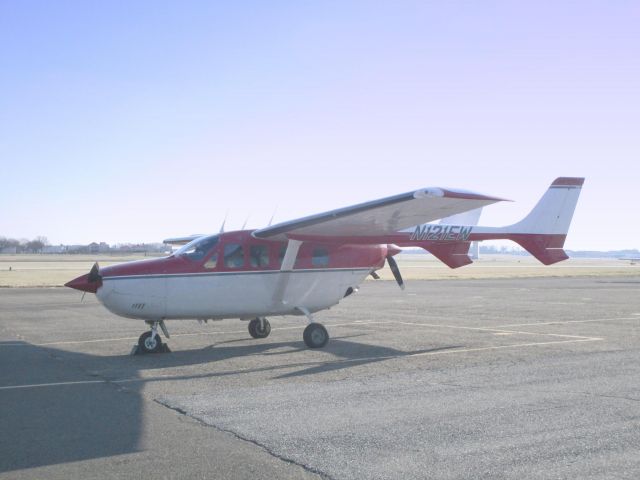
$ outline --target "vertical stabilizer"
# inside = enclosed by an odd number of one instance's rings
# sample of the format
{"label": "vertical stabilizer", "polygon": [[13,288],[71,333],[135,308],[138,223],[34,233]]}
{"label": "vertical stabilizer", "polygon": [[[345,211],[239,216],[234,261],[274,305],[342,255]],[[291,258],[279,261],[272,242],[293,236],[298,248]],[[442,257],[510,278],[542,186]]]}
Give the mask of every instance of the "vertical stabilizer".
{"label": "vertical stabilizer", "polygon": [[561,177],[555,180],[530,213],[521,221],[509,227],[515,232],[520,233],[551,234],[567,234],[585,178]]}
{"label": "vertical stabilizer", "polygon": [[510,233],[509,238],[516,242],[544,264],[549,265],[569,258],[562,248],[574,213],[584,180],[584,178],[570,177],[560,177],[555,180],[530,213],[521,221],[504,229]]}

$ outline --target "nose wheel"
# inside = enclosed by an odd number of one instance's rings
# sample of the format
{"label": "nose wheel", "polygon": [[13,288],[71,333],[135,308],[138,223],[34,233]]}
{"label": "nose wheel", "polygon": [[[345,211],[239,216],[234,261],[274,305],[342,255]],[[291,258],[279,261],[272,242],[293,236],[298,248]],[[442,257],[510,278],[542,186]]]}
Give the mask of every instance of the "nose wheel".
{"label": "nose wheel", "polygon": [[168,339],[169,337],[169,333],[162,319],[161,321],[147,322],[151,327],[151,330],[145,332],[139,337],[136,350],[135,348],[133,354],[162,353],[170,352],[170,350],[166,344],[162,342],[162,339],[158,331],[159,326]]}
{"label": "nose wheel", "polygon": [[162,340],[159,334],[157,332],[154,336],[152,331],[147,331],[140,336],[138,341],[138,345],[140,353],[159,353],[162,349]]}
{"label": "nose wheel", "polygon": [[252,337],[257,339],[262,338],[268,337],[271,331],[271,326],[267,319],[263,317],[259,317],[254,319],[249,322],[248,329],[249,333]]}

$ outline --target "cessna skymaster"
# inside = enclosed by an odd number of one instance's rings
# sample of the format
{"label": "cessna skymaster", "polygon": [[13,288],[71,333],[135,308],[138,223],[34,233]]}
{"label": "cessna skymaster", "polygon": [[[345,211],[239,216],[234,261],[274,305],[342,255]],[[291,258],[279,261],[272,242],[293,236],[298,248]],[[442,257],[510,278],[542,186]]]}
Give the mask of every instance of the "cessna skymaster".
{"label": "cessna skymaster", "polygon": [[[583,178],[560,177],[555,180],[530,213],[520,222],[504,227],[476,226],[479,209],[503,199],[456,189],[426,188],[285,222],[255,230],[245,230],[169,240],[165,243],[186,244],[167,257],[125,263],[101,268],[96,262],[89,273],[68,282],[66,286],[86,292],[92,292],[107,309],[120,316],[145,321],[151,328],[140,336],[137,347],[142,354],[164,350],[158,328],[169,338],[165,320],[216,320],[232,318],[248,321],[249,334],[254,338],[266,338],[272,330],[266,316],[298,315],[307,317],[309,323],[303,334],[304,343],[311,348],[323,348],[330,338],[326,328],[314,320],[314,313],[331,307],[355,292],[368,275],[378,278],[376,272],[387,262],[399,286],[405,287],[394,256],[404,247],[422,247],[452,269],[473,263],[468,254],[471,242],[495,239],[507,239],[516,242],[546,266],[568,258],[563,247],[583,183]],[[463,219],[465,211],[472,220],[469,224],[431,223],[439,219]]]}

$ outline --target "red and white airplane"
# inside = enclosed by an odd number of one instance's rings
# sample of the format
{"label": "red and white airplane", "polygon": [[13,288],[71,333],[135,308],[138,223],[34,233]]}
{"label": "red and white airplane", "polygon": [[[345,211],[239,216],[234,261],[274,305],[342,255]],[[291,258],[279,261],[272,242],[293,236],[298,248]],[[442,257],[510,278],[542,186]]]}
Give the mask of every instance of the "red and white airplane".
{"label": "red and white airplane", "polygon": [[266,338],[272,330],[266,316],[302,315],[310,321],[302,336],[308,348],[324,347],[330,338],[325,327],[314,321],[313,313],[332,307],[354,292],[369,274],[377,278],[376,271],[388,263],[398,284],[405,288],[394,256],[401,251],[399,247],[422,247],[453,269],[472,263],[468,253],[471,242],[493,239],[509,239],[519,244],[546,266],[568,258],[563,247],[584,179],[563,177],[555,180],[530,213],[521,222],[501,228],[476,226],[478,215],[471,212],[472,224],[429,223],[439,219],[477,210],[503,199],[462,190],[439,188],[426,188],[298,219],[251,231],[247,230],[169,240],[165,243],[180,243],[192,240],[168,257],[132,262],[101,268],[96,263],[89,273],[68,282],[66,286],[87,292],[93,292],[108,310],[123,317],[144,320],[151,328],[139,337],[139,352],[160,352],[163,346],[158,327],[169,337],[164,320],[193,319],[201,320],[235,318],[249,320],[248,329],[253,338]]}

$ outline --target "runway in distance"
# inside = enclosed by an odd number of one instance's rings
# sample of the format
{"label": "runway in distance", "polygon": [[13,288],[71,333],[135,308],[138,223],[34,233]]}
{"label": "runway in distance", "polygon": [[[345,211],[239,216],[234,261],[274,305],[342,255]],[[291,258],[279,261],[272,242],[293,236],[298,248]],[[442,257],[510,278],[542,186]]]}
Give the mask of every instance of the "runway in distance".
{"label": "runway in distance", "polygon": [[[261,229],[235,231],[203,236],[168,239],[165,243],[186,244],[167,257],[125,263],[102,268],[96,263],[89,273],[68,282],[66,286],[86,292],[92,292],[107,309],[120,316],[145,321],[151,328],[140,336],[138,343],[139,353],[161,352],[163,345],[158,328],[169,338],[165,320],[197,319],[202,321],[235,318],[249,320],[248,329],[252,338],[266,338],[271,330],[267,316],[297,315],[306,317],[309,323],[303,334],[304,343],[311,348],[323,348],[330,338],[326,328],[314,320],[313,313],[332,307],[355,292],[368,275],[378,278],[376,272],[387,262],[399,286],[405,288],[395,257],[403,247],[422,247],[453,269],[472,263],[468,253],[471,242],[506,238],[519,244],[542,263],[548,265],[567,259],[563,247],[584,179],[572,177],[560,177],[553,182],[530,213],[518,223],[504,227],[484,227],[476,225],[480,209],[504,199],[467,191],[433,187],[409,192],[281,223]],[[456,218],[470,221],[466,224],[449,223]],[[449,219],[443,223],[430,223],[443,218]]]}

